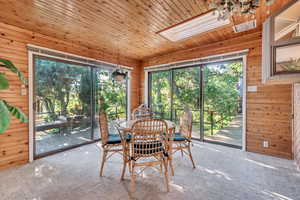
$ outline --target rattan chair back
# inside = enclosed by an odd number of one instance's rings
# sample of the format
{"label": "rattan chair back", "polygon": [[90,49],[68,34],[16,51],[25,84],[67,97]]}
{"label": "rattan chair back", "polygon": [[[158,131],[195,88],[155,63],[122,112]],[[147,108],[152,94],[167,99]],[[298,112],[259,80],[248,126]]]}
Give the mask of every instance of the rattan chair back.
{"label": "rattan chair back", "polygon": [[107,114],[104,112],[100,112],[99,117],[100,133],[101,135],[102,145],[106,145],[107,143],[108,138],[109,134],[109,127],[107,118]]}
{"label": "rattan chair back", "polygon": [[180,116],[180,133],[184,136],[189,139],[191,139],[192,135],[192,113],[189,108],[185,108],[184,112],[182,116]]}
{"label": "rattan chair back", "polygon": [[154,156],[162,155],[166,149],[167,145],[167,124],[165,121],[158,119],[141,119],[143,120],[139,120],[134,123],[132,128],[131,149],[132,157],[136,160],[142,157],[150,157]]}
{"label": "rattan chair back", "polygon": [[132,113],[132,118],[133,120],[144,119],[149,119],[153,117],[153,113],[152,113],[151,109],[150,109],[144,104],[141,105],[133,110]]}

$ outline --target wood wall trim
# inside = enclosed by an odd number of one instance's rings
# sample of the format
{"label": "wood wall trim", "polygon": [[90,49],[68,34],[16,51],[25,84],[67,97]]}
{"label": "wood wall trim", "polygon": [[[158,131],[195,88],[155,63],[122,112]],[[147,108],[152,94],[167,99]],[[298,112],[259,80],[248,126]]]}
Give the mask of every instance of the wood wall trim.
{"label": "wood wall trim", "polygon": [[[289,159],[293,159],[292,146],[292,122],[291,118],[292,110],[292,87],[290,84],[280,85],[268,85],[262,84],[261,76],[262,70],[262,33],[261,30],[248,34],[239,37],[194,48],[175,52],[159,56],[144,60],[142,66],[144,68],[148,66],[163,64],[185,60],[205,57],[213,55],[248,49],[246,72],[247,86],[257,86],[257,92],[247,92],[246,107],[246,147],[247,151],[260,153]],[[144,74],[142,71],[141,76],[141,89],[140,93],[142,98],[142,102],[144,102]],[[269,140],[269,148],[263,148],[262,145],[263,140]]]}
{"label": "wood wall trim", "polygon": [[[37,33],[13,26],[2,23],[0,23],[0,57],[11,60],[24,74],[28,79],[28,57],[27,44],[32,44],[44,47],[61,51],[112,63],[118,63],[118,56],[107,52],[94,50],[90,48],[81,46],[76,44],[60,40]],[[0,134],[0,169],[2,169],[27,163],[29,158],[29,124],[21,123],[14,118],[13,118],[10,127],[4,134]],[[9,89],[0,92],[0,97],[3,98],[13,105],[20,107],[28,115],[29,108],[28,95],[24,96],[20,96],[21,85],[16,75],[9,71],[4,69],[4,71],[8,77],[11,85]],[[131,74],[132,87],[131,90],[131,108],[133,109],[139,105],[139,92],[140,70],[140,61],[122,56],[120,56],[120,64],[127,66],[133,67]]]}

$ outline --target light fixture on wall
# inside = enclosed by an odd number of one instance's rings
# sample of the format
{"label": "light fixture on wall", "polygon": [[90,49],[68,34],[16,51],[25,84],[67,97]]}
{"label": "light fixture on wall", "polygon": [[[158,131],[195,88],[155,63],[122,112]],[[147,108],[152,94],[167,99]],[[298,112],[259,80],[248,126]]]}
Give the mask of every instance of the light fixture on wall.
{"label": "light fixture on wall", "polygon": [[[212,0],[212,1],[209,6],[212,9],[216,9],[219,15],[219,20],[224,20],[229,18],[230,16],[235,15],[241,15],[246,16],[244,15],[253,16],[256,12],[256,10],[259,6],[260,0]],[[266,6],[270,6],[275,0],[265,0],[266,2]]]}

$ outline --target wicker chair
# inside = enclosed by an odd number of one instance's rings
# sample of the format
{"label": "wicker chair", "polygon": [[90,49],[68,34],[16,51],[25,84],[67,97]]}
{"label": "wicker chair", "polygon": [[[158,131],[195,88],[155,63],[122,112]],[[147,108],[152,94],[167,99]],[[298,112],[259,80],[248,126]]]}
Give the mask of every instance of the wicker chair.
{"label": "wicker chair", "polygon": [[126,132],[123,131],[119,123],[115,124],[115,126],[117,128],[121,141],[121,142],[123,149],[123,167],[122,171],[121,180],[124,180],[124,177],[127,165],[129,165],[129,172],[131,172],[131,160],[130,155],[129,142],[131,137],[130,133]]}
{"label": "wicker chair", "polygon": [[[132,134],[131,139],[129,143],[130,148],[131,168],[131,191],[134,192],[135,190],[135,184],[137,175],[144,172],[144,170],[150,167],[157,168],[162,172],[162,168],[164,168],[164,173],[167,190],[169,192],[169,183],[167,157],[168,140],[168,136],[165,134],[167,130],[167,124],[165,121],[157,119],[144,119],[136,121],[133,125],[132,130]],[[136,171],[137,167],[143,167],[138,174]]]}
{"label": "wicker chair", "polygon": [[141,104],[139,107],[135,108],[132,112],[132,118],[133,120],[140,119],[148,119],[153,117],[153,113],[152,113],[151,109],[148,108],[145,104]]}
{"label": "wicker chair", "polygon": [[[105,162],[113,155],[117,153],[123,156],[123,148],[119,134],[109,134],[109,127],[106,113],[101,112],[99,117],[101,118],[99,119],[101,138],[102,144],[99,144],[100,148],[101,146],[103,151],[102,158],[102,159],[100,171],[100,176],[103,176],[103,170]],[[129,142],[129,137],[128,140]]]}
{"label": "wicker chair", "polygon": [[[180,127],[179,132],[176,132],[173,138],[172,153],[173,154],[174,154],[178,151],[182,151],[181,152],[182,157],[184,154],[188,155],[192,163],[193,168],[195,168],[195,164],[192,155],[191,149],[191,145],[192,139],[191,141],[192,127],[192,114],[189,108],[185,108],[183,115],[180,118]],[[172,171],[172,172],[174,176],[174,171]]]}

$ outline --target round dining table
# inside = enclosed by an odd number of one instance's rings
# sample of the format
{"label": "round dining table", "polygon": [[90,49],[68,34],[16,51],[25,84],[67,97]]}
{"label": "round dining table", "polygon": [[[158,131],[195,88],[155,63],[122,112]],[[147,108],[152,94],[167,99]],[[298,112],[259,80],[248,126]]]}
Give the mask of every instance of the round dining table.
{"label": "round dining table", "polygon": [[[172,171],[172,175],[174,175],[174,170],[172,162],[172,148],[173,142],[172,144],[173,138],[172,140],[174,132],[175,134],[176,125],[175,123],[169,120],[164,120],[167,124],[167,126],[169,137],[170,138],[168,144],[168,164]],[[129,120],[125,121],[119,122],[119,126],[121,131],[124,133],[130,133],[132,129],[133,125],[137,120]]]}
{"label": "round dining table", "polygon": [[[131,132],[133,124],[137,121],[139,120],[126,120],[128,121],[123,121],[119,123],[119,125],[122,131],[125,132]],[[168,120],[164,120],[167,124],[168,127],[167,127],[169,131],[169,133],[171,136],[174,130],[175,130],[176,126],[174,122]]]}

